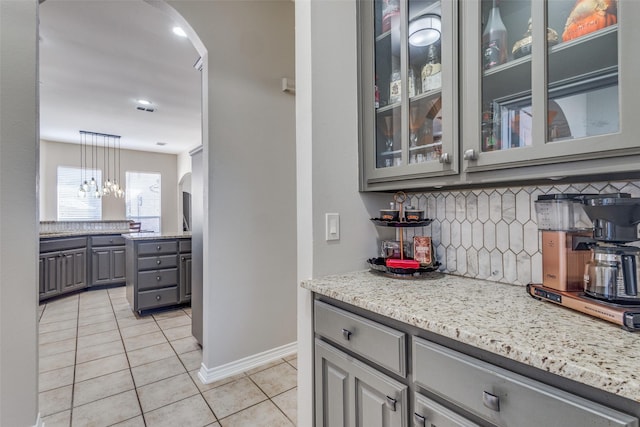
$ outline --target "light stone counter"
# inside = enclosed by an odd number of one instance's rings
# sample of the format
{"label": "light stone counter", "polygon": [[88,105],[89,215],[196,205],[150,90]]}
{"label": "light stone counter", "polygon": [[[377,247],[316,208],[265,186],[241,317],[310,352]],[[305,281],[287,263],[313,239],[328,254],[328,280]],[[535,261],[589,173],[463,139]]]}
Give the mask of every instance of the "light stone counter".
{"label": "light stone counter", "polygon": [[191,238],[192,236],[191,232],[179,232],[167,233],[145,232],[140,233],[130,233],[122,236],[125,238],[131,240],[159,240],[164,239],[187,238]]}
{"label": "light stone counter", "polygon": [[118,235],[122,234],[125,235],[130,233],[128,229],[126,230],[88,230],[68,231],[46,232],[40,232],[39,237],[42,239],[54,238],[71,237],[93,236],[106,235]]}
{"label": "light stone counter", "polygon": [[527,294],[525,287],[497,283],[437,273],[420,280],[393,279],[367,271],[325,277],[301,282],[302,287],[314,292],[505,357],[635,401],[640,402],[640,333],[627,332],[616,325],[546,302],[537,301]]}

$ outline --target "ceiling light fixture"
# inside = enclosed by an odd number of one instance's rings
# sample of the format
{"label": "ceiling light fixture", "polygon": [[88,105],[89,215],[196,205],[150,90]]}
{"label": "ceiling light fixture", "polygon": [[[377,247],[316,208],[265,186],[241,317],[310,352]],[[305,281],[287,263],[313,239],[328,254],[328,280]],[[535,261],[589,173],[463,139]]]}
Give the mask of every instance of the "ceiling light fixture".
{"label": "ceiling light fixture", "polygon": [[[118,179],[121,175],[121,153],[120,136],[86,131],[80,131],[81,143],[80,157],[81,175],[81,183],[78,192],[79,197],[84,198],[88,196],[98,198],[105,196],[112,195],[117,198],[124,198],[125,192],[124,187],[118,184]],[[102,158],[106,179],[101,190],[100,185],[94,178],[96,169],[99,165],[98,157],[100,141],[102,144]],[[91,171],[92,177],[89,183],[87,180],[87,146],[89,143],[91,147]],[[113,171],[110,167],[113,158]],[[114,179],[111,180],[112,173]]]}
{"label": "ceiling light fixture", "polygon": [[151,102],[147,100],[143,99],[138,99],[137,101],[139,104],[147,106],[147,105],[151,105]]}
{"label": "ceiling light fixture", "polygon": [[438,41],[441,36],[441,16],[434,14],[426,14],[415,19],[409,23],[409,43],[413,46],[421,47],[428,46]]}
{"label": "ceiling light fixture", "polygon": [[186,32],[180,27],[179,26],[175,26],[172,30],[175,35],[186,38],[187,36]]}

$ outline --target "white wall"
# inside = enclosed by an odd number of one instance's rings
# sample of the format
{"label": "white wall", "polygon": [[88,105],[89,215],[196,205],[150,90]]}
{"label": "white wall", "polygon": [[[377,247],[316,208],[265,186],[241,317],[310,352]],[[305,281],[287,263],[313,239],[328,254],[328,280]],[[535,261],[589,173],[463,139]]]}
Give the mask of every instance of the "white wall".
{"label": "white wall", "polygon": [[[161,173],[161,199],[162,231],[171,233],[181,230],[181,217],[178,216],[179,210],[177,171],[177,156],[173,154],[166,154],[128,150],[122,150],[121,157],[121,179],[124,183],[125,171],[148,172]],[[75,144],[54,142],[43,140],[40,143],[40,214],[41,220],[55,221],[57,217],[57,169],[59,165],[80,167],[80,144]],[[106,196],[102,201],[103,215],[103,220],[117,220],[126,219],[125,200]],[[98,164],[102,164],[102,154],[98,158]]]}
{"label": "white wall", "polygon": [[[298,280],[336,273],[366,269],[365,260],[376,255],[378,231],[369,220],[382,207],[388,206],[389,194],[359,194],[358,189],[358,124],[357,35],[356,4],[354,0],[339,1],[296,1],[296,56],[297,110],[298,194],[300,198],[298,206],[298,228],[306,236],[300,237],[298,245],[299,269]],[[303,289],[298,289],[298,402],[299,406],[298,419],[300,425],[312,425],[312,326],[311,293]],[[340,240],[336,242],[325,242],[325,215],[328,211],[340,213]]]}
{"label": "white wall", "polygon": [[38,230],[37,185],[38,128],[37,73],[37,0],[27,1],[0,1],[0,132],[0,426],[22,427],[35,425],[37,421],[38,388],[37,312],[38,298],[37,288]]}
{"label": "white wall", "polygon": [[208,370],[294,342],[296,338],[296,270],[294,96],[281,92],[281,78],[294,76],[294,3],[288,0],[276,1],[209,2],[181,0],[168,3],[189,22],[208,51],[204,72],[209,76],[203,87],[208,91],[203,110],[207,127],[203,132],[205,184],[204,265],[204,314],[203,365]]}

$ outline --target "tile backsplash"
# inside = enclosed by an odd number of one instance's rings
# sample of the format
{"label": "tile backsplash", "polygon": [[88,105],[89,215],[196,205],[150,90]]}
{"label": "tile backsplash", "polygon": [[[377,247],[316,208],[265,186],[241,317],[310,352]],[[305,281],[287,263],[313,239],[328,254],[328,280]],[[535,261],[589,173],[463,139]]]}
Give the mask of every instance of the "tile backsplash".
{"label": "tile backsplash", "polygon": [[432,225],[419,229],[407,229],[406,236],[411,239],[415,235],[431,235],[437,260],[441,263],[440,270],[452,274],[513,284],[521,285],[542,280],[542,256],[540,250],[540,240],[534,203],[540,194],[567,193],[630,193],[632,197],[640,197],[640,181],[617,181],[613,182],[596,182],[560,185],[461,190],[408,194],[410,204],[426,211],[427,217],[433,219]]}

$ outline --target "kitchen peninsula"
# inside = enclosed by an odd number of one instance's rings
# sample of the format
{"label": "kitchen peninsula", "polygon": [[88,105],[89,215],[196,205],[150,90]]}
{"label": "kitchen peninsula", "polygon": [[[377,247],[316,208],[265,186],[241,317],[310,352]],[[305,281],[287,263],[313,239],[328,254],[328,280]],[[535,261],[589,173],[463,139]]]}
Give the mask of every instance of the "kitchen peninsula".
{"label": "kitchen peninsula", "polygon": [[[412,410],[413,420],[421,420],[420,411],[470,419],[480,424],[503,425],[579,425],[580,419],[589,419],[599,425],[637,426],[640,408],[640,337],[617,326],[552,304],[538,301],[527,294],[525,287],[435,273],[419,280],[399,280],[364,271],[303,281],[301,286],[314,293],[314,327],[315,335],[316,415],[328,414],[327,406],[342,398],[323,403],[322,388],[336,387],[334,374],[341,369],[368,384],[395,384],[381,396],[390,399],[393,418],[397,406],[400,426]],[[385,378],[381,383],[366,378]],[[322,418],[316,418],[316,425],[322,425]],[[513,424],[513,414],[520,420]]]}

